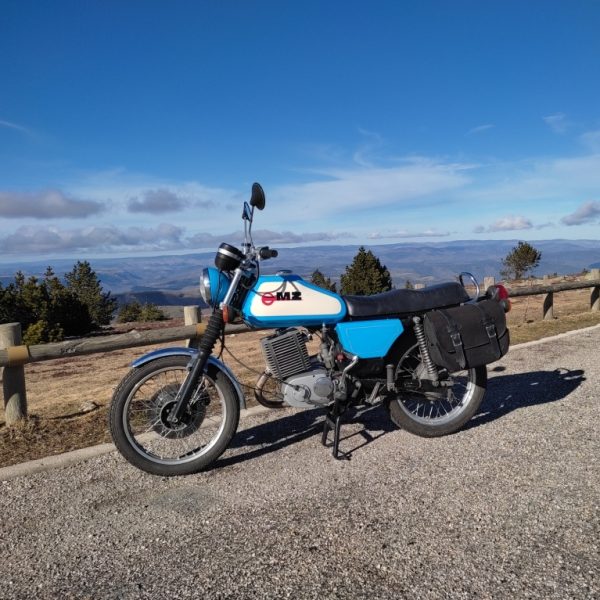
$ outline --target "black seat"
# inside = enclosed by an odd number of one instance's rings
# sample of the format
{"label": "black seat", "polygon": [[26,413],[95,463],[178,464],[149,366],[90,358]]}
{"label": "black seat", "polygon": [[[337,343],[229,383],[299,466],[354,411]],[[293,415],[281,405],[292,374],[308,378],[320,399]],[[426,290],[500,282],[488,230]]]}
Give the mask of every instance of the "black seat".
{"label": "black seat", "polygon": [[456,282],[449,282],[431,286],[421,290],[403,289],[393,290],[369,296],[343,296],[347,306],[348,314],[351,318],[365,318],[424,312],[430,310],[464,303],[470,299],[462,285]]}

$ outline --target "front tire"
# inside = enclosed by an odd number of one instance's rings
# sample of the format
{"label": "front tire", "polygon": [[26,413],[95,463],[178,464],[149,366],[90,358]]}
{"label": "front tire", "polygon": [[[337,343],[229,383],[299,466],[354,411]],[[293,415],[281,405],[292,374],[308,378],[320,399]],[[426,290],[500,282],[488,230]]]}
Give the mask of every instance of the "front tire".
{"label": "front tire", "polygon": [[419,348],[416,344],[401,358],[396,371],[396,383],[401,392],[389,404],[390,419],[399,427],[421,437],[436,437],[454,433],[466,424],[477,412],[485,395],[487,384],[487,368],[483,366],[451,374],[449,378],[450,386],[435,388],[427,382],[414,385],[418,380],[417,373],[422,372],[421,360]]}
{"label": "front tire", "polygon": [[170,424],[167,417],[175,404],[176,394],[188,373],[189,356],[170,356],[154,360],[131,371],[123,380],[114,393],[109,418],[110,431],[116,447],[126,460],[138,468],[152,474],[163,476],[187,475],[208,467],[223,453],[237,430],[240,410],[238,400],[230,381],[215,365],[209,365],[195,392],[185,413],[177,425]]}

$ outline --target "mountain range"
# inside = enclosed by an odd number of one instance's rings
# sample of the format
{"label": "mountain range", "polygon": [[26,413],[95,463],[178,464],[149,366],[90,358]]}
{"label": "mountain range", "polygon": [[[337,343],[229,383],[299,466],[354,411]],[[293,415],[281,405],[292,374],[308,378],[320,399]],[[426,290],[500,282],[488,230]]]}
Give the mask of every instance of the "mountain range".
{"label": "mountain range", "polygon": [[[499,278],[502,260],[516,244],[518,240],[465,240],[433,243],[403,243],[367,246],[388,268],[397,287],[403,287],[406,281],[429,284],[452,279],[462,271],[469,271],[479,279],[489,275]],[[120,297],[121,302],[135,298],[161,305],[186,304],[198,297],[198,282],[202,268],[213,264],[215,252],[147,257],[106,258],[88,259],[105,289]],[[320,246],[280,248],[278,258],[260,264],[262,273],[273,273],[280,269],[289,269],[308,279],[316,268],[336,282],[352,261],[358,249],[359,245]],[[600,240],[541,240],[530,243],[543,254],[540,264],[534,273],[538,275],[579,273],[584,269],[600,267]],[[20,270],[27,275],[41,276],[49,263],[59,276],[71,270],[76,259],[61,259],[25,263],[4,263],[0,265],[0,282],[5,285],[13,280],[15,271]]]}

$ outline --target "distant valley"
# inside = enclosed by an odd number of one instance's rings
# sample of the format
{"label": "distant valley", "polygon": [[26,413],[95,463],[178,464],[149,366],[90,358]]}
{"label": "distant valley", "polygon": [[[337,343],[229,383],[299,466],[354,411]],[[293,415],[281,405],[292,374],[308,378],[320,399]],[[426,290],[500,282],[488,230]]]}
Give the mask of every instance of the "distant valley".
{"label": "distant valley", "polygon": [[[118,296],[122,303],[135,299],[162,305],[178,305],[194,303],[198,298],[198,282],[202,268],[213,264],[214,252],[180,255],[144,257],[88,259],[101,281],[103,288]],[[402,288],[406,281],[428,284],[452,279],[461,271],[471,271],[479,280],[488,275],[499,277],[501,261],[516,244],[518,240],[486,241],[465,240],[461,241],[429,243],[404,243],[368,246],[390,271],[395,285]],[[357,253],[358,245],[280,248],[278,258],[261,264],[263,273],[273,273],[280,269],[289,269],[307,278],[317,268],[336,282]],[[600,240],[545,240],[531,242],[542,254],[542,260],[535,274],[541,275],[551,273],[568,274],[600,266]],[[58,275],[70,271],[78,258],[6,264],[0,265],[0,280],[4,285],[13,280],[14,274],[19,268],[27,275],[42,276],[49,263]]]}

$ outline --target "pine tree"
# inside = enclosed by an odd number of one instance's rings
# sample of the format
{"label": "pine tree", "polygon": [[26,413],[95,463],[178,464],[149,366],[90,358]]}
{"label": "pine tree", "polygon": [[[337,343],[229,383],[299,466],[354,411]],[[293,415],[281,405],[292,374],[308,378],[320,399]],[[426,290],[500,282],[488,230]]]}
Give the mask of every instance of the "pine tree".
{"label": "pine tree", "polygon": [[168,318],[164,312],[153,303],[148,303],[142,304],[136,300],[123,305],[119,311],[117,319],[118,323],[139,322],[150,322],[167,320]]}
{"label": "pine tree", "polygon": [[141,304],[137,301],[133,301],[122,306],[119,311],[117,318],[118,323],[139,322],[141,319],[141,314],[142,308]]}
{"label": "pine tree", "polygon": [[539,264],[542,254],[527,242],[519,241],[517,246],[512,249],[509,253],[502,261],[503,267],[500,272],[502,276],[509,280],[514,279],[521,279],[527,272],[536,268]]}
{"label": "pine tree", "polygon": [[329,277],[325,278],[324,274],[317,268],[311,275],[311,282],[316,285],[322,288],[333,292],[337,292],[337,288],[336,283],[331,281]]}
{"label": "pine tree", "polygon": [[162,309],[161,309],[156,305],[152,303],[147,303],[142,306],[140,317],[140,321],[147,322],[161,321],[168,320],[167,316]]}
{"label": "pine tree", "polygon": [[71,272],[64,275],[67,282],[67,288],[74,293],[77,297],[87,308],[93,323],[96,326],[106,325],[110,323],[113,314],[117,307],[117,300],[111,297],[110,292],[103,292],[99,279],[88,261],[78,261]]}
{"label": "pine tree", "polygon": [[345,273],[341,275],[340,285],[342,294],[347,295],[369,295],[378,293],[392,289],[392,281],[389,271],[372,252],[361,246],[353,260],[352,264],[346,267]]}

